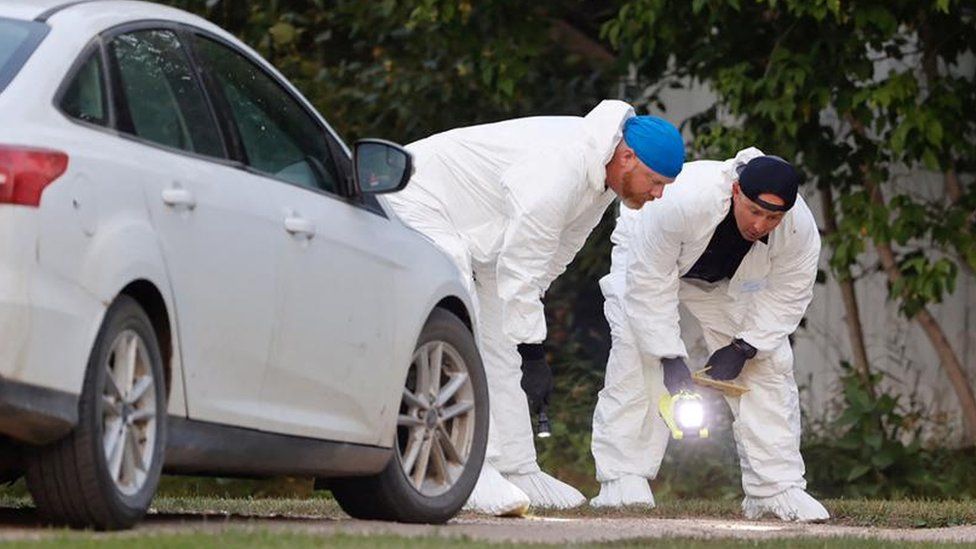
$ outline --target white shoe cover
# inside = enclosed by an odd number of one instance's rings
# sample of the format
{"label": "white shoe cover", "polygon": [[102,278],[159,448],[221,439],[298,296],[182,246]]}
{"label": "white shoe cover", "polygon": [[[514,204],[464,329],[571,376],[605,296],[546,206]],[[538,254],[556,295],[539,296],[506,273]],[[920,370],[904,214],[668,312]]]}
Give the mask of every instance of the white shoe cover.
{"label": "white shoe cover", "polygon": [[478,481],[464,506],[464,510],[495,516],[523,516],[527,511],[531,501],[527,494],[515,485],[507,480],[492,466],[485,462],[479,475]]}
{"label": "white shoe cover", "polygon": [[518,487],[530,498],[532,506],[546,508],[567,509],[579,506],[586,502],[586,498],[576,489],[543,472],[539,472],[524,474],[509,474],[504,477]]}
{"label": "white shoe cover", "polygon": [[590,501],[590,506],[596,508],[602,507],[606,508],[628,506],[632,505],[645,507],[651,509],[655,507],[655,503],[648,479],[633,475],[629,475],[602,483],[600,493]]}
{"label": "white shoe cover", "polygon": [[771,514],[785,521],[812,522],[824,521],[830,518],[828,511],[816,500],[802,489],[792,488],[774,496],[761,498],[746,496],[742,503],[742,509],[747,519],[757,519],[767,514]]}

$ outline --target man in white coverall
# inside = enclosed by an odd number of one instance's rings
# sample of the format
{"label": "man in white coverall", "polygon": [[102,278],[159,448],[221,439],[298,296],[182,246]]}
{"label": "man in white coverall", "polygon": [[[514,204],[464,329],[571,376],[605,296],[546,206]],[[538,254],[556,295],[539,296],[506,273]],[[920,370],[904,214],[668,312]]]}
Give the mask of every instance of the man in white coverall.
{"label": "man in white coverall", "polygon": [[594,414],[592,445],[601,492],[590,504],[599,508],[627,505],[655,506],[648,480],[656,476],[671,433],[656,411],[664,390],[672,394],[691,386],[686,350],[680,336],[678,304],[684,304],[701,326],[709,353],[710,375],[715,379],[735,382],[750,390],[740,397],[725,397],[735,417],[733,428],[742,471],[743,511],[749,519],[770,513],[784,520],[816,521],[830,518],[822,505],[805,492],[804,465],[800,450],[800,412],[789,335],[795,331],[813,295],[821,240],[813,216],[797,190],[802,177],[791,164],[750,147],[729,161],[702,161],[686,163],[666,201],[655,202],[636,212],[622,210],[614,230],[611,273],[600,280],[613,341],[604,384]]}
{"label": "man in white coverall", "polygon": [[408,145],[417,170],[406,189],[388,197],[394,211],[408,225],[428,236],[452,258],[469,280],[478,304],[479,342],[488,381],[491,414],[486,461],[466,508],[495,515],[522,513],[530,506],[569,508],[586,502],[576,489],[542,472],[537,463],[530,415],[548,402],[553,380],[541,345],[547,333],[541,298],[553,280],[563,272],[616,196],[633,209],[662,196],[665,187],[680,172],[685,150],[678,130],[664,119],[635,115],[631,106],[621,101],[604,101],[584,117],[561,116],[525,118],[450,130]]}

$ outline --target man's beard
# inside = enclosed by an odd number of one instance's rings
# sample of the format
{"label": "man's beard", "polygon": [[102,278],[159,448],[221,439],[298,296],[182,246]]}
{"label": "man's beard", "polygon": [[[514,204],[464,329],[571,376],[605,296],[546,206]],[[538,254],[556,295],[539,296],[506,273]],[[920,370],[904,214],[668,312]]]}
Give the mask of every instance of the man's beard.
{"label": "man's beard", "polygon": [[632,173],[624,173],[620,196],[622,202],[628,209],[639,210],[646,201],[638,198],[633,190],[633,180]]}

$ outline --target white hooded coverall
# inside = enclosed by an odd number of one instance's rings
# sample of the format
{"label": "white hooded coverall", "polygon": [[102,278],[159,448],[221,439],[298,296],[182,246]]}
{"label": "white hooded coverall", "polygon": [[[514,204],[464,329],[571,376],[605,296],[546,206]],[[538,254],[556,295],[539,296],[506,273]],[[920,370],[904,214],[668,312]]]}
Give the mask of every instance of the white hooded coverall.
{"label": "white hooded coverall", "polygon": [[[787,337],[796,330],[812,297],[821,242],[815,220],[801,196],[768,237],[767,243],[756,240],[732,278],[713,283],[681,278],[696,263],[731,206],[732,185],[737,179],[736,167],[763,153],[751,147],[727,162],[703,161],[687,163],[664,199],[648,203],[639,211],[622,209],[613,236],[612,271],[599,282],[605,297],[605,314],[611,328],[612,345],[604,384],[594,413],[592,447],[598,480],[604,484],[627,477],[655,478],[671,434],[657,412],[658,401],[665,390],[660,357],[688,357],[680,336],[678,304],[682,302],[701,325],[709,354],[729,344],[733,338],[741,338],[759,350],[755,358],[747,361],[737,381],[750,390],[741,397],[726,399],[734,415],[733,429],[741,464],[745,513],[752,518],[784,498],[783,505],[811,509],[814,517],[792,517],[810,520],[827,518],[822,506],[805,494],[804,465],[800,452],[800,414],[798,392],[793,373],[793,354]],[[593,505],[616,505],[596,498]],[[654,504],[647,490],[645,503]]]}
{"label": "white hooded coverall", "polygon": [[[546,338],[546,325],[541,298],[553,280],[565,270],[616,195],[606,187],[606,166],[621,138],[624,121],[635,115],[631,106],[621,101],[605,100],[584,117],[533,117],[449,130],[406,146],[414,156],[416,171],[409,185],[402,191],[387,197],[396,214],[408,225],[429,237],[452,258],[471,284],[478,303],[479,342],[488,381],[491,406],[491,422],[486,462],[525,491],[534,505],[564,507],[579,505],[585,501],[577,490],[539,473],[526,395],[521,388],[521,359],[516,348],[519,343],[540,343]],[[541,481],[561,484],[554,491],[537,484]],[[477,510],[492,512],[492,506],[473,506]]]}

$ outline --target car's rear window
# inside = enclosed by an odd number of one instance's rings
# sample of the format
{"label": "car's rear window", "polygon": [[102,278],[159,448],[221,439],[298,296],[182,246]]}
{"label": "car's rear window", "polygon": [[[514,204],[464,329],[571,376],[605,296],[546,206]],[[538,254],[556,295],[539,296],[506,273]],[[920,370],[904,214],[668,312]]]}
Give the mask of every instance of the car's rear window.
{"label": "car's rear window", "polygon": [[48,26],[42,23],[5,18],[0,17],[0,92],[2,92],[13,79],[48,31]]}

